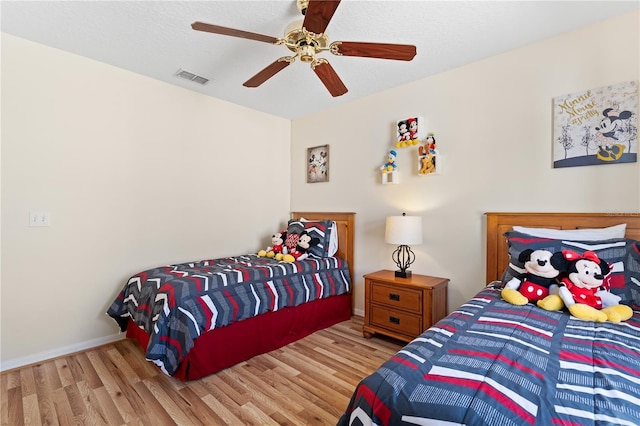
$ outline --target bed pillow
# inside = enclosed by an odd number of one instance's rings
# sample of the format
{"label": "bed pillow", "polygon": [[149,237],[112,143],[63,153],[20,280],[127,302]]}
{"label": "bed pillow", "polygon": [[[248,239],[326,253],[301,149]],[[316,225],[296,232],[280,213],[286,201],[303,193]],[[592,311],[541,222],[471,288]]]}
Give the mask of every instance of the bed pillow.
{"label": "bed pillow", "polygon": [[632,243],[627,255],[627,259],[625,263],[625,271],[628,276],[627,288],[635,304],[634,309],[640,309],[640,242],[637,241]]}
{"label": "bed pillow", "polygon": [[[518,260],[519,253],[528,248],[535,250],[547,250],[554,253],[564,250],[570,250],[580,253],[588,250],[596,253],[600,259],[607,261],[611,266],[611,273],[608,277],[611,293],[618,295],[622,298],[621,303],[629,304],[633,302],[638,303],[640,300],[636,300],[637,293],[633,287],[629,284],[631,280],[631,273],[624,265],[634,261],[630,257],[630,252],[634,250],[633,245],[639,243],[634,240],[623,238],[618,238],[594,241],[578,241],[567,239],[555,239],[538,237],[515,231],[508,231],[504,235],[507,239],[510,260],[507,268],[503,275],[502,280],[503,285],[513,277],[524,272],[524,264]],[[640,272],[640,262],[638,268]]]}
{"label": "bed pillow", "polygon": [[627,224],[624,223],[619,225],[603,228],[590,228],[563,230],[543,228],[533,228],[517,226],[513,226],[513,230],[519,232],[538,237],[557,239],[570,239],[574,241],[588,241],[605,240],[617,238],[624,238]]}
{"label": "bed pillow", "polygon": [[[295,220],[293,219],[288,222],[288,233],[286,245],[291,249],[297,242],[297,235],[304,231],[308,233],[315,242],[309,249],[308,255],[315,257],[320,258],[333,256],[337,250],[337,232],[333,232],[335,227],[335,222],[330,220],[312,221],[301,219]],[[332,234],[335,234],[335,239],[332,244]]]}
{"label": "bed pillow", "polygon": [[[331,257],[335,255],[338,249],[338,238],[337,225],[335,221],[331,221],[331,228],[329,234],[329,245],[328,256]],[[304,222],[308,222],[310,221],[302,217],[297,220]]]}

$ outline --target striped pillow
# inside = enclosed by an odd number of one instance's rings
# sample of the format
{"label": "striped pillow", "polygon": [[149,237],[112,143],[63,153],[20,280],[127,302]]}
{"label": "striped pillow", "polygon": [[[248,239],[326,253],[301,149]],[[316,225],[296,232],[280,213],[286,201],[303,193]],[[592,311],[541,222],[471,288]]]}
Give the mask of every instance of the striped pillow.
{"label": "striped pillow", "polygon": [[330,220],[315,221],[297,220],[291,219],[288,223],[288,235],[298,235],[304,231],[306,231],[316,243],[309,248],[309,255],[319,258],[324,258],[333,255],[329,253],[331,238],[334,222]]}
{"label": "striped pillow", "polygon": [[640,309],[640,242],[637,241],[631,244],[625,264],[625,272],[628,276],[627,286],[635,305],[634,309]]}
{"label": "striped pillow", "polygon": [[[611,265],[611,272],[606,279],[610,287],[610,291],[622,298],[621,303],[629,304],[634,303],[640,303],[639,287],[629,285],[632,280],[631,272],[625,269],[625,264],[631,264],[635,269],[630,253],[634,250],[633,245],[639,242],[630,239],[620,238],[596,241],[573,241],[565,239],[554,239],[537,237],[515,231],[509,231],[504,234],[507,239],[510,259],[509,264],[503,275],[502,280],[503,285],[513,277],[519,275],[524,272],[524,264],[518,260],[519,253],[528,248],[535,250],[547,250],[553,253],[565,250],[570,250],[580,253],[587,251],[594,251],[600,259],[604,260]],[[638,261],[636,279],[640,279],[640,255]]]}

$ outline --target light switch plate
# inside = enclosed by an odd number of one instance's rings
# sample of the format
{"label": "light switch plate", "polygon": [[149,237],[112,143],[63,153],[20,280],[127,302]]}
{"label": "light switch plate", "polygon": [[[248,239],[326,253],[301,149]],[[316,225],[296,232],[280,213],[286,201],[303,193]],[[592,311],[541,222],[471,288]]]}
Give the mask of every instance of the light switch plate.
{"label": "light switch plate", "polygon": [[33,212],[33,211],[29,213],[29,227],[46,227],[50,226],[50,212]]}

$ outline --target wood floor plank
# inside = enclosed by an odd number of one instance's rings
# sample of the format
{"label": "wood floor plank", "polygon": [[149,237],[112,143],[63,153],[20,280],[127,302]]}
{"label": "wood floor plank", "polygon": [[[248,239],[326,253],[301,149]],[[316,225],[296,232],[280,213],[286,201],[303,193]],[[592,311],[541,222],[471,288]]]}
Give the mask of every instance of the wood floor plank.
{"label": "wood floor plank", "polygon": [[263,357],[273,364],[287,376],[294,376],[300,374],[300,371],[299,371],[282,361],[280,358],[285,351],[278,350],[271,353],[264,354],[260,357]]}
{"label": "wood floor plank", "polygon": [[258,407],[263,412],[267,415],[270,416],[277,411],[278,407],[270,397],[264,394],[258,389],[254,387],[251,381],[243,371],[244,369],[244,365],[242,369],[228,369],[225,373],[233,380],[245,389],[245,393],[249,396],[249,401]]}
{"label": "wood floor plank", "polygon": [[63,389],[66,395],[67,400],[74,418],[81,420],[81,423],[86,424],[87,422],[87,409],[82,399],[82,396],[76,383],[74,382],[64,387]]}
{"label": "wood floor plank", "polygon": [[[254,392],[252,395],[252,401],[267,414],[279,423],[284,422],[290,424],[304,424],[304,418],[298,417],[297,413],[304,409],[303,405],[289,398],[269,383],[268,378],[266,381],[266,373],[252,366],[247,363],[241,370],[240,374],[246,379],[247,384]],[[266,405],[268,409],[261,408]]]}
{"label": "wood floor plank", "polygon": [[193,416],[197,418],[203,425],[211,425],[220,424],[224,422],[222,418],[218,416],[214,410],[208,405],[193,391],[191,386],[186,386],[179,390],[180,395],[188,406],[188,410],[192,412]]}
{"label": "wood floor plank", "polygon": [[53,400],[53,392],[50,388],[47,382],[45,369],[42,363],[33,366],[35,384],[36,386],[36,393],[40,409],[41,421],[42,424],[53,425],[58,425],[57,416]]}
{"label": "wood floor plank", "polygon": [[80,376],[75,380],[85,380],[92,389],[96,389],[100,387],[104,386],[102,381],[99,375],[96,371],[92,363],[88,357],[89,352],[82,352],[78,354],[77,359],[78,363],[77,364],[78,370],[75,372]]}
{"label": "wood floor plank", "polygon": [[[100,403],[94,391],[89,387],[85,381],[78,381],[76,384],[81,400],[85,406],[86,412],[87,424],[96,425],[106,425],[108,422],[108,418],[106,414],[105,409]],[[117,411],[114,405],[111,409]],[[121,418],[118,413],[118,417]]]}
{"label": "wood floor plank", "polygon": [[160,373],[155,365],[145,359],[144,353],[138,344],[131,339],[127,339],[122,341],[123,344],[115,346],[115,347],[121,354],[127,364],[129,364],[139,379],[142,380],[152,377]]}
{"label": "wood floor plank", "polygon": [[[23,414],[22,423],[14,423],[17,424],[23,424],[32,426],[36,426],[41,425],[41,421],[37,395],[33,393],[26,396],[23,396],[23,400],[22,404],[23,408]],[[2,423],[5,424],[11,424],[9,423]]]}
{"label": "wood floor plank", "polygon": [[275,386],[277,382],[274,380],[274,376],[270,374],[271,370],[261,370],[251,365],[248,364],[243,367],[247,372],[246,377],[252,387],[260,390],[264,395],[268,395],[271,399],[277,402],[278,407],[282,408],[284,404],[288,411],[298,412],[304,410],[304,405],[300,404],[295,401],[288,399],[287,396],[280,392]]}
{"label": "wood floor plank", "polygon": [[210,394],[203,396],[202,398],[203,402],[212,409],[221,420],[222,420],[223,424],[232,425],[237,425],[242,424],[242,421],[224,404]]}
{"label": "wood floor plank", "polygon": [[[136,382],[141,380],[137,373],[130,364],[126,362],[120,351],[118,351],[115,347],[105,351],[100,352],[103,357],[103,362],[109,361],[114,368],[118,369],[127,380],[132,384]],[[107,354],[107,357],[103,356]]]}
{"label": "wood floor plank", "polygon": [[82,381],[86,383],[84,372],[80,364],[79,360],[80,352],[79,354],[75,354],[67,356],[65,358],[66,363],[75,382],[79,382]]}
{"label": "wood floor plank", "polygon": [[92,389],[89,387],[92,391],[99,405],[102,409],[106,419],[106,423],[112,425],[117,425],[125,423],[120,411],[116,405],[117,403],[111,396],[105,387],[101,387],[96,389]]}
{"label": "wood floor plank", "polygon": [[67,357],[62,357],[64,358],[59,358],[54,360],[55,367],[58,372],[59,377],[61,382],[61,386],[63,387],[67,386],[76,382],[70,369],[67,362]]}
{"label": "wood floor plank", "polygon": [[69,424],[106,426],[119,425],[143,426],[172,425],[335,425],[345,409],[357,383],[397,352],[405,344],[386,338],[365,339],[362,335],[362,317],[353,318],[320,331],[279,349],[263,354],[207,377],[193,381],[183,382],[164,375],[153,363],[146,361],[143,350],[133,340],[123,340],[62,357],[0,373],[0,421],[2,425],[65,425]]}
{"label": "wood floor plank", "polygon": [[91,350],[86,353],[86,357],[91,363],[91,368],[83,366],[85,370],[93,370],[104,387],[113,400],[124,421],[127,422],[136,417],[136,413],[128,399],[125,396],[122,390],[118,385],[117,381],[104,364],[97,350]]}
{"label": "wood floor plank", "polygon": [[63,388],[58,388],[54,390],[53,399],[54,405],[55,405],[58,423],[63,426],[68,425],[76,424],[76,423],[67,395]]}
{"label": "wood floor plank", "polygon": [[143,382],[153,395],[158,401],[173,420],[178,424],[185,424],[183,425],[193,424],[193,420],[190,414],[181,409],[178,405],[180,398],[174,396],[170,396],[166,391],[165,380],[161,377],[147,379]]}
{"label": "wood floor plank", "polygon": [[242,410],[244,424],[259,426],[265,426],[269,425],[274,426],[279,426],[271,417],[267,415],[259,409],[251,402],[249,402],[243,406],[243,412]]}
{"label": "wood floor plank", "polygon": [[9,374],[2,374],[0,377],[0,424],[4,425],[7,424],[8,426],[8,382]]}
{"label": "wood floor plank", "polygon": [[134,385],[136,391],[145,402],[146,406],[145,411],[145,415],[151,420],[152,424],[163,425],[171,425],[176,423],[158,400],[154,396],[143,380]]}
{"label": "wood floor plank", "polygon": [[222,371],[212,376],[208,377],[203,380],[203,384],[215,398],[221,401],[226,401],[235,403],[237,406],[241,406],[249,402],[249,396],[245,393],[243,389],[238,389],[236,384],[235,387],[228,384],[229,379],[225,375],[225,371]]}
{"label": "wood floor plank", "polygon": [[7,389],[11,389],[20,386],[20,376],[19,371],[12,371],[7,374],[6,381],[6,387]]}
{"label": "wood floor plank", "polygon": [[8,389],[7,402],[8,400],[8,416],[7,420],[9,425],[17,424],[21,424],[23,420],[23,399],[20,386],[16,387],[12,387]]}
{"label": "wood floor plank", "polygon": [[122,392],[122,396],[131,406],[132,412],[141,413],[146,411],[146,406],[145,402],[136,391],[135,384],[140,381],[138,377],[129,377],[129,375],[133,370],[129,368],[121,368],[122,365],[114,363],[106,351],[99,351],[98,354],[109,372],[112,380],[108,383],[113,383]]}

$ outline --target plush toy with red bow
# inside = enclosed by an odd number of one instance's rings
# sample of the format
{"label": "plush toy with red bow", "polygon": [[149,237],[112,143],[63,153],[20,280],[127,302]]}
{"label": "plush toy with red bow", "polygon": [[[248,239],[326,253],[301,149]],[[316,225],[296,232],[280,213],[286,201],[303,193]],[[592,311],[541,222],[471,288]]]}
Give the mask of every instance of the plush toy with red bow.
{"label": "plush toy with red bow", "polygon": [[628,320],[634,313],[629,306],[619,304],[621,298],[610,292],[606,278],[611,271],[610,266],[606,261],[600,259],[595,252],[587,251],[582,254],[567,250],[562,252],[563,260],[559,267],[560,271],[558,294],[571,314],[579,319],[601,322],[607,321],[618,322]]}

